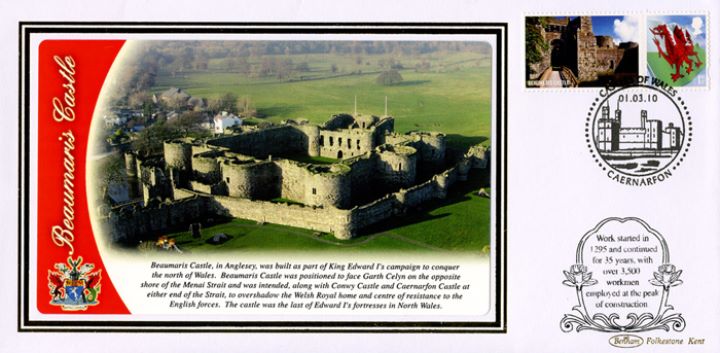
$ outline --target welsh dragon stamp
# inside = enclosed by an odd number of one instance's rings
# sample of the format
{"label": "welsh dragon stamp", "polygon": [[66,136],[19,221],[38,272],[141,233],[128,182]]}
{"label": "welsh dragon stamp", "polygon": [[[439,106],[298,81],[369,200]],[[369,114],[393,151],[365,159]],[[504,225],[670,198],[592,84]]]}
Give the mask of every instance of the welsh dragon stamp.
{"label": "welsh dragon stamp", "polygon": [[648,26],[647,43],[647,69],[650,76],[666,81],[670,86],[704,87],[707,83],[707,68],[708,62],[706,50],[707,21],[705,15],[681,15],[677,16],[648,16],[647,21]]}

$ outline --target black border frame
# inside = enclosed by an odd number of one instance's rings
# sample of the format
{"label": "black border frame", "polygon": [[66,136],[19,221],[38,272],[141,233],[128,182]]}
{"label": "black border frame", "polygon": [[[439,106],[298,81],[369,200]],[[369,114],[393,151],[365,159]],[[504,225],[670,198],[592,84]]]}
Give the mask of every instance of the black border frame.
{"label": "black border frame", "polygon": [[[222,22],[28,22],[20,21],[18,29],[19,62],[18,151],[19,178],[18,193],[18,332],[164,332],[168,333],[189,332],[242,332],[297,333],[317,332],[330,333],[507,333],[507,161],[507,23],[472,23],[468,22],[446,23],[403,22],[399,23],[380,22],[376,23],[358,22],[336,23],[302,22],[285,23],[269,22],[236,23]],[[496,78],[495,87],[496,112],[494,123],[494,136],[498,149],[493,167],[496,171],[496,217],[496,231],[494,235],[497,252],[495,259],[495,322],[406,322],[342,321],[324,322],[317,321],[295,322],[262,321],[250,322],[226,321],[133,321],[129,320],[99,321],[54,321],[29,319],[29,180],[30,136],[29,132],[30,106],[30,35],[41,33],[157,34],[278,33],[294,34],[303,33],[377,34],[495,34]]]}

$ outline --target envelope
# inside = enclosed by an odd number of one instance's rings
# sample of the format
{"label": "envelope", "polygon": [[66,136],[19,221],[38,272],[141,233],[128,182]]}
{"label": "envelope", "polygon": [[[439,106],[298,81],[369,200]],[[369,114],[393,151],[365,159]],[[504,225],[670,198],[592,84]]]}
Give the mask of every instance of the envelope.
{"label": "envelope", "polygon": [[17,221],[2,270],[13,290],[3,292],[2,301],[14,307],[3,321],[3,348],[47,349],[62,339],[80,336],[109,350],[193,351],[213,340],[230,350],[369,351],[476,351],[603,352],[625,347],[645,351],[718,351],[718,285],[708,273],[718,267],[718,173],[716,58],[715,3],[547,4],[514,1],[511,6],[476,3],[338,4],[318,1],[256,4],[246,8],[230,3],[143,4],[143,11],[129,1],[106,7],[90,4],[81,22],[76,8],[50,2],[36,13],[19,4],[2,15],[15,27],[6,42],[18,41],[18,62],[3,67],[19,84],[2,90],[17,98],[18,130],[5,129],[15,163],[6,177],[17,196],[4,204]]}

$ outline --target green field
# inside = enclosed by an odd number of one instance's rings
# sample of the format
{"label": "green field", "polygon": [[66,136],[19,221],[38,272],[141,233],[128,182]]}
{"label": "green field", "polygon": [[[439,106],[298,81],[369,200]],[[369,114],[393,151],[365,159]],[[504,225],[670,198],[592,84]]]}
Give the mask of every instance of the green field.
{"label": "green field", "polygon": [[[698,70],[693,63],[693,71],[689,74],[686,73],[687,64],[684,64],[680,71],[680,73],[685,76],[676,80],[678,81],[673,82],[671,77],[676,71],[665,59],[659,56],[657,52],[647,52],[647,58],[648,64],[654,75],[671,85],[677,87],[689,85],[693,86],[700,85],[704,85],[704,83],[693,81],[700,73],[705,71],[707,64],[705,49],[698,45],[695,45],[695,49],[701,62],[704,64]],[[695,58],[693,56],[690,60],[695,62]]]}
{"label": "green field", "polygon": [[[400,69],[404,82],[394,86],[381,86],[374,81],[382,69],[376,64],[378,60],[369,55],[362,65],[352,64],[353,56],[323,54],[289,56],[296,62],[309,62],[310,71],[290,81],[267,78],[253,78],[242,74],[221,69],[211,61],[208,71],[192,71],[179,74],[161,73],[152,91],[158,93],[170,87],[180,87],[193,96],[209,98],[218,97],[227,92],[251,99],[258,112],[265,116],[265,120],[276,122],[290,118],[303,118],[316,123],[323,123],[333,114],[353,112],[354,96],[358,96],[358,113],[380,115],[384,114],[384,98],[388,96],[388,113],[395,118],[396,131],[403,132],[414,130],[439,131],[447,134],[451,144],[465,145],[483,142],[490,134],[491,71],[489,58],[473,53],[450,53],[445,56],[419,56],[418,60],[423,59],[433,64],[428,72],[417,72],[413,69]],[[402,63],[410,68],[415,61],[405,58]],[[329,67],[335,63],[339,72],[331,73]]]}
{"label": "green field", "polygon": [[[227,223],[219,224],[202,229],[202,239],[195,239],[186,231],[167,235],[176,239],[176,243],[184,252],[223,251],[241,252],[310,250],[315,251],[389,251],[446,252],[450,251],[483,252],[489,243],[490,229],[490,199],[478,196],[477,191],[484,178],[479,172],[473,172],[468,182],[456,184],[451,190],[447,199],[429,203],[421,210],[379,225],[350,240],[339,240],[328,234],[318,234],[310,230],[273,224],[261,224],[251,221],[236,219]],[[219,232],[230,236],[230,240],[220,245],[209,244],[206,240]]]}
{"label": "green field", "polygon": [[[257,78],[224,69],[220,60],[210,60],[207,71],[160,72],[152,91],[157,93],[172,87],[178,87],[197,97],[216,98],[228,93],[250,98],[261,118],[252,119],[254,123],[265,121],[277,122],[290,118],[303,118],[315,123],[323,123],[333,114],[353,112],[353,98],[357,97],[358,112],[364,114],[383,115],[384,101],[388,97],[388,113],[395,118],[395,130],[400,133],[416,130],[446,133],[448,146],[461,149],[479,143],[489,145],[491,132],[491,59],[481,54],[466,52],[450,52],[399,58],[406,69],[399,69],[404,82],[391,86],[384,86],[375,82],[382,69],[379,64],[380,56],[366,55],[360,64],[354,55],[325,54],[289,55],[293,62],[307,62],[310,70],[289,79]],[[490,199],[477,196],[478,188],[487,186],[487,176],[473,171],[469,182],[458,182],[450,191],[449,197],[423,206],[421,210],[379,225],[350,240],[337,240],[330,234],[318,234],[310,230],[271,224],[262,224],[238,219],[203,229],[203,239],[194,239],[186,232],[170,234],[183,251],[195,252],[208,250],[257,251],[279,251],[316,250],[354,251],[358,250],[439,252],[458,251],[482,252],[488,248],[490,232]],[[205,239],[219,233],[228,234],[232,239],[220,245],[210,245]],[[322,164],[335,162],[331,159],[305,158],[307,162]],[[430,62],[430,69],[415,70],[414,65],[421,61]],[[293,202],[280,199],[276,202]]]}

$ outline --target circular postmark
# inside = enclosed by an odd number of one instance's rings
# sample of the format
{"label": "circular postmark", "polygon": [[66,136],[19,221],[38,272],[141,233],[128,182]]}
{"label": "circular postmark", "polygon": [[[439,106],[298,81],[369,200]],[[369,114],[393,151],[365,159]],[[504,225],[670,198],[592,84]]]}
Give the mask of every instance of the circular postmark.
{"label": "circular postmark", "polygon": [[594,161],[606,174],[608,178],[619,183],[632,186],[643,186],[652,185],[667,180],[685,159],[692,141],[692,121],[687,105],[675,89],[659,79],[640,76],[634,85],[622,87],[608,87],[601,90],[591,105],[587,114],[585,128],[585,135],[587,146]]}

